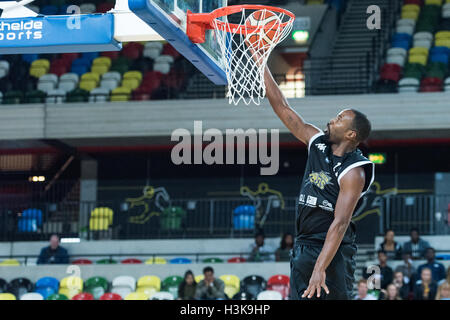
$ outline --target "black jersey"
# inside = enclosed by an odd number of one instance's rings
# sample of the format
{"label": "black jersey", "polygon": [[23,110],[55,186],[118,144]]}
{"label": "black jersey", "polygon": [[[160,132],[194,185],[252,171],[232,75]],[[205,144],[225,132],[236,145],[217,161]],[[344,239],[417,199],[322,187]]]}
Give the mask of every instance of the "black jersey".
{"label": "black jersey", "polygon": [[[298,201],[296,220],[296,238],[299,243],[320,244],[324,244],[327,232],[334,219],[334,211],[339,193],[340,189],[340,181],[345,174],[353,168],[361,166],[365,171],[365,185],[360,198],[367,192],[374,179],[374,173],[375,167],[373,163],[363,156],[362,152],[358,149],[348,153],[341,157],[335,156],[332,152],[331,146],[324,133],[321,131],[310,139],[308,150],[308,158],[304,176]],[[346,232],[342,243],[347,245],[355,242],[355,227],[352,221]],[[359,201],[354,212],[356,212],[361,201]]]}

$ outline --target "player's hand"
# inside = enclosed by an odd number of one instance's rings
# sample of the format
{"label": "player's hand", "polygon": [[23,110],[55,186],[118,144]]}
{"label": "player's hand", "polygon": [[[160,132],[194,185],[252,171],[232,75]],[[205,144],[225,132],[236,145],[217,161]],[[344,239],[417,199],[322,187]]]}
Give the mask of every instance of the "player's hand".
{"label": "player's hand", "polygon": [[325,283],[326,276],[326,272],[324,271],[320,271],[316,269],[314,269],[310,279],[308,288],[303,292],[302,298],[307,297],[308,299],[312,298],[315,293],[317,292],[317,298],[320,298],[321,288],[324,288],[326,294],[329,294],[329,290]]}

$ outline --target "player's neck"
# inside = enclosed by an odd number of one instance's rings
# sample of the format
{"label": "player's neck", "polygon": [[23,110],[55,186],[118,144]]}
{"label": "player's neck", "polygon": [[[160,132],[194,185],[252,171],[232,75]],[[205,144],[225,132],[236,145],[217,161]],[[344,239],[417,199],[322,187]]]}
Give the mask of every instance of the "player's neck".
{"label": "player's neck", "polygon": [[353,152],[356,148],[356,146],[347,142],[342,142],[338,144],[337,143],[333,143],[331,147],[333,152],[333,155],[340,157],[344,156],[346,153]]}

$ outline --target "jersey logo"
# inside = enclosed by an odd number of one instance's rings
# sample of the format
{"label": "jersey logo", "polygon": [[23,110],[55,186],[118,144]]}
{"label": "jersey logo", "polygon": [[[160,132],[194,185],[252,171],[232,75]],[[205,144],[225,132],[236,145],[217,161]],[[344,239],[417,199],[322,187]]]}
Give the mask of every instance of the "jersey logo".
{"label": "jersey logo", "polygon": [[305,182],[308,184],[310,183],[316,186],[322,190],[324,189],[327,184],[332,185],[331,178],[329,174],[329,173],[322,171],[320,172],[312,172],[309,176],[307,181]]}
{"label": "jersey logo", "polygon": [[322,143],[318,143],[317,145],[316,143],[316,147],[321,151],[324,153],[326,149],[326,144]]}
{"label": "jersey logo", "polygon": [[338,176],[338,172],[336,172],[338,167],[339,167],[343,164],[340,162],[335,166],[334,165],[333,170],[335,173],[336,178]]}

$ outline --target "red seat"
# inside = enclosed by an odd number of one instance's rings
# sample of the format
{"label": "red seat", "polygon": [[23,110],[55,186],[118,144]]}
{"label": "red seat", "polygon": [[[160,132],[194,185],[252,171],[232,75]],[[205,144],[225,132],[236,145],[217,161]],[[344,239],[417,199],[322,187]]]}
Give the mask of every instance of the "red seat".
{"label": "red seat", "polygon": [[102,51],[101,56],[108,57],[112,60],[114,60],[118,58],[120,54],[120,52],[118,51],[106,51],[108,52],[103,52]]}
{"label": "red seat", "polygon": [[49,73],[56,74],[58,76],[60,76],[66,73],[68,69],[65,66],[61,65],[51,65],[49,72]]}
{"label": "red seat", "polygon": [[131,259],[126,259],[121,261],[122,264],[140,264],[144,263],[142,261],[138,259],[130,258]]}
{"label": "red seat", "polygon": [[134,91],[132,95],[132,100],[135,101],[146,101],[151,99],[151,95],[152,94],[143,92],[135,91]]}
{"label": "red seat", "polygon": [[400,73],[402,69],[402,67],[396,64],[389,64],[385,63],[381,68],[381,72],[387,71],[391,71]]}
{"label": "red seat", "polygon": [[71,62],[79,57],[80,54],[78,53],[65,53],[61,54],[61,59],[66,60]]}
{"label": "red seat", "polygon": [[284,300],[288,297],[290,288],[289,286],[290,280],[289,276],[283,275],[275,275],[271,277],[270,277],[267,283],[267,290],[271,290],[278,291],[283,297]]}
{"label": "red seat", "polygon": [[183,85],[184,79],[184,75],[182,74],[177,73],[172,70],[168,74],[163,76],[161,79],[161,83],[168,88],[175,89],[179,89]]}
{"label": "red seat", "polygon": [[410,4],[415,4],[421,6],[423,5],[423,1],[421,0],[404,0],[403,5]]}
{"label": "red seat", "polygon": [[132,60],[137,59],[142,56],[142,54],[144,47],[142,44],[134,42],[131,42],[124,46],[121,52],[122,56],[124,56]]}
{"label": "red seat", "polygon": [[422,80],[421,85],[420,91],[423,92],[438,92],[443,91],[443,80],[439,78],[433,77],[427,77]]}
{"label": "red seat", "polygon": [[72,297],[72,300],[94,300],[94,298],[92,294],[88,293],[80,293]]}
{"label": "red seat", "polygon": [[94,263],[90,260],[86,259],[77,259],[72,262],[72,264],[77,265],[87,265],[92,264]]}
{"label": "red seat", "polygon": [[122,300],[122,298],[119,294],[113,293],[107,293],[103,294],[100,298],[100,300]]}
{"label": "red seat", "polygon": [[171,45],[168,43],[166,44],[165,44],[162,51],[162,55],[169,55],[173,57],[175,59],[179,58],[181,56],[179,52]]}
{"label": "red seat", "polygon": [[105,13],[109,11],[114,8],[114,4],[112,3],[105,2],[103,3],[99,3],[96,8],[97,9],[96,12],[99,13]]}
{"label": "red seat", "polygon": [[230,263],[242,263],[246,262],[246,259],[241,257],[235,257],[228,259],[227,262]]}

